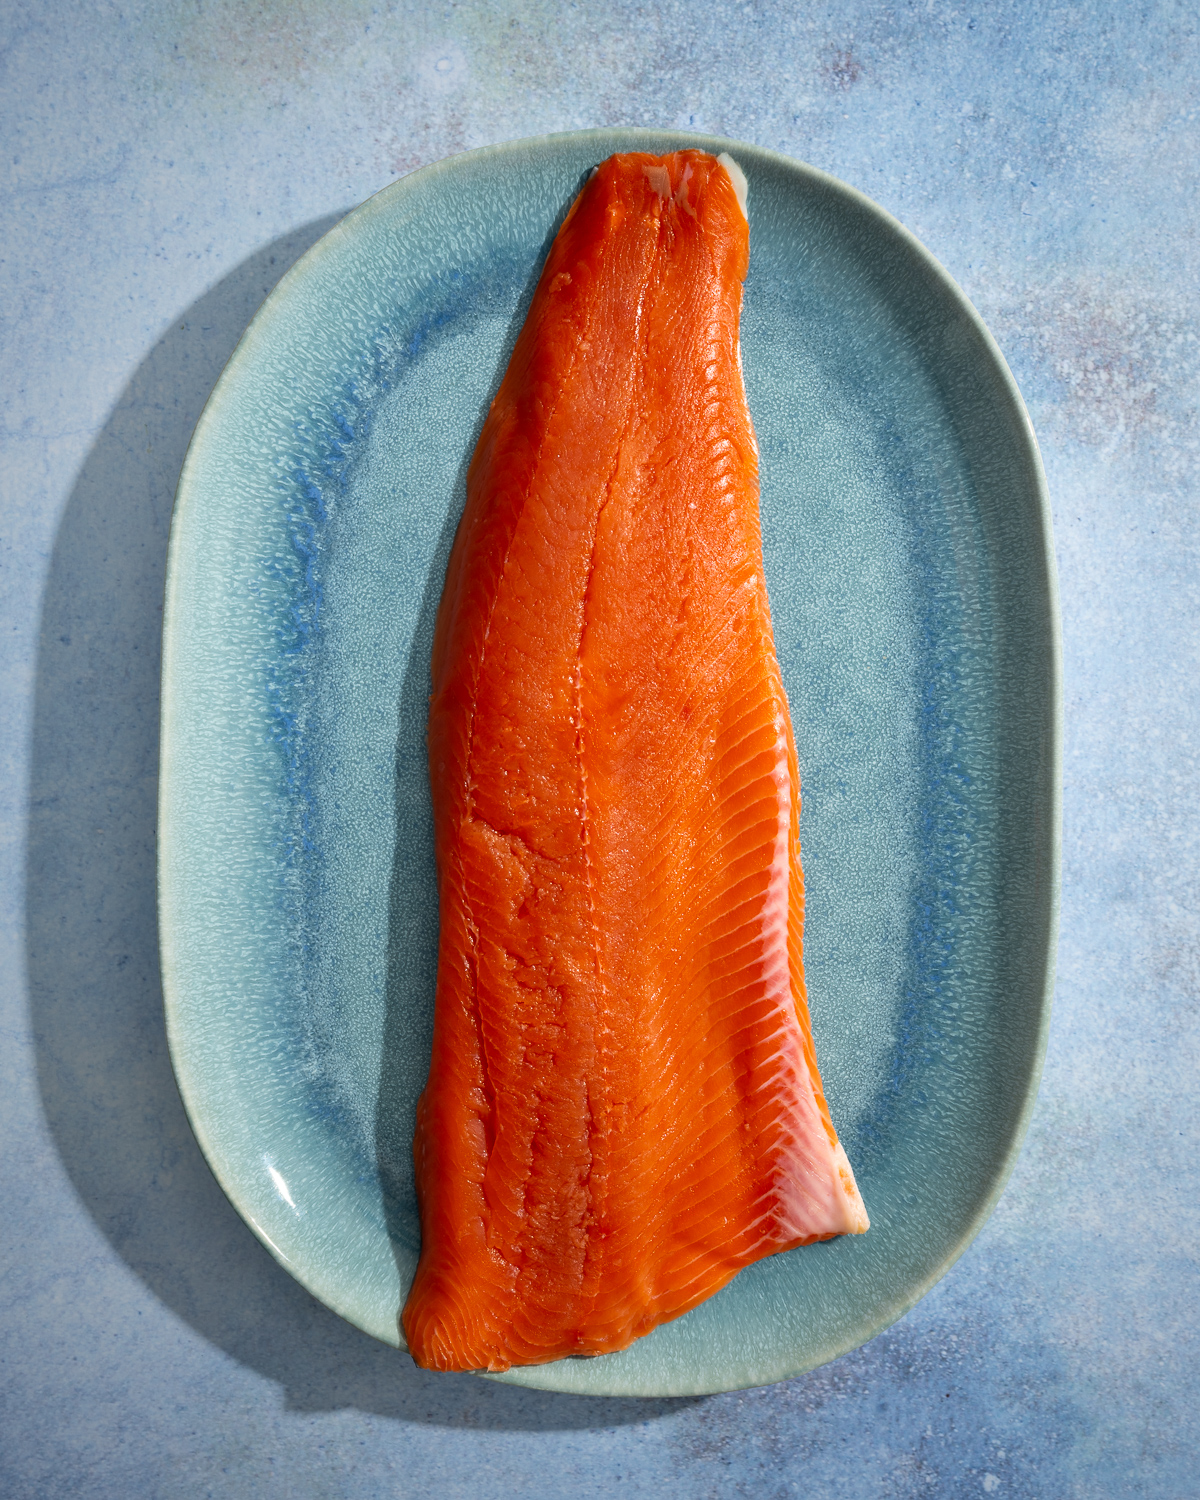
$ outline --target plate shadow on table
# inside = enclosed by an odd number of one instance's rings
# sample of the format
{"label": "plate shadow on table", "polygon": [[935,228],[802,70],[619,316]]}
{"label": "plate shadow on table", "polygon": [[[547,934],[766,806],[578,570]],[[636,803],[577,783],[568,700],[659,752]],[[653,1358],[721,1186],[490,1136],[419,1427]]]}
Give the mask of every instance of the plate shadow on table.
{"label": "plate shadow on table", "polygon": [[204,1162],[184,1114],[168,1056],[160,985],[155,896],[155,835],[162,600],[171,502],[187,444],[216,378],[253,313],[281,275],[337,220],[333,216],[304,225],[254,254],[188,309],[149,353],[129,383],[80,471],[56,537],[44,599],[37,667],[27,857],[27,963],[42,1104],[61,1160],[85,1208],[122,1260],[173,1313],[233,1358],[284,1387],[288,1409],[311,1413],[353,1407],[401,1420],[453,1427],[554,1430],[613,1426],[669,1413],[691,1402],[577,1398],[505,1386],[468,1376],[430,1376],[321,1306],[269,1257],[223,1195]]}

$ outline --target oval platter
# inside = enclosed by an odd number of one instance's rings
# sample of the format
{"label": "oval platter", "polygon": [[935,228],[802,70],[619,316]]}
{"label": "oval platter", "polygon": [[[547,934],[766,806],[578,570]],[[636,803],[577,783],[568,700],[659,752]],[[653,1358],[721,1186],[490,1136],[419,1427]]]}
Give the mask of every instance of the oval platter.
{"label": "oval platter", "polygon": [[729,150],[748,177],[751,259],[741,330],[745,380],[760,447],[764,549],[777,643],[796,732],[803,790],[801,834],[808,891],[806,953],[814,1033],[831,1108],[873,1220],[870,1233],[777,1255],[746,1270],[712,1300],[618,1354],[511,1371],[497,1378],[558,1391],[677,1396],[763,1384],[813,1368],[861,1344],[909,1309],[968,1246],[1004,1188],[1033,1108],[1048,1024],[1057,920],[1061,721],[1058,605],[1046,487],[1029,419],[999,350],[953,280],[905,229],[861,194],[812,168],[746,144],[670,132],[604,130],[518,142],[454,157],[392,184],[337,225],[285,276],[247,330],[198,423],[181,477],[171,532],[164,631],[159,850],[161,952],[171,1056],[196,1136],[225,1193],[283,1266],[334,1311],[391,1345],[420,1244],[410,1157],[414,1105],[428,1065],[438,925],[424,740],[432,627],[472,449],[554,233],[590,167],[617,150]]}

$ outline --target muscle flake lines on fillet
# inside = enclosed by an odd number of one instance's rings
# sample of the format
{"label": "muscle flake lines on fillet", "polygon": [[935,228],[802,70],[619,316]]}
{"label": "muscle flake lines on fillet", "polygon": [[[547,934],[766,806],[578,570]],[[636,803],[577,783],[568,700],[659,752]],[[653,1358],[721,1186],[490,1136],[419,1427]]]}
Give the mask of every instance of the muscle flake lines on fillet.
{"label": "muscle flake lines on fillet", "polygon": [[433,1055],[414,1144],[424,1246],[402,1322],[413,1357],[428,1367],[497,1370],[572,1354],[614,1351],[712,1294],[743,1266],[778,1250],[866,1227],[866,1216],[821,1094],[804,995],[796,756],[770,628],[757,508],[757,453],[741,380],[737,322],[748,255],[746,220],[726,169],[703,153],[612,157],[588,182],[559,233],[475,454],[436,629],[429,736],[441,917]]}

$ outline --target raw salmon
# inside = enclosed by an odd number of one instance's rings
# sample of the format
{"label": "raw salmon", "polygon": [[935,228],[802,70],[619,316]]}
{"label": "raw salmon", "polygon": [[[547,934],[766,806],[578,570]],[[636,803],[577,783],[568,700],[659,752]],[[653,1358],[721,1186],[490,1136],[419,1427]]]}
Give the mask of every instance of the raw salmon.
{"label": "raw salmon", "polygon": [[867,1228],[867,1215],[828,1112],[813,1051],[802,968],[803,885],[798,851],[798,765],[774,644],[762,562],[755,440],[742,384],[738,330],[749,242],[740,170],[701,152],[611,157],[586,182],[553,245],[521,334],[475,451],[436,626],[429,738],[441,919],[432,1061],[414,1142],[423,1249],[402,1320],[410,1352],[425,1368],[493,1370],[618,1349],[712,1295],[742,1268],[776,1251]]}

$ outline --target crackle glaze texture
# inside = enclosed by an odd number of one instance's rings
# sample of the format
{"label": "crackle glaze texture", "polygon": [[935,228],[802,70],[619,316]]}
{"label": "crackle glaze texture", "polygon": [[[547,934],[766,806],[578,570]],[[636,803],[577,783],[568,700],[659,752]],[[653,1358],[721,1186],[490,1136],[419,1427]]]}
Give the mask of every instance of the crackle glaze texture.
{"label": "crackle glaze texture", "polygon": [[[1196,126],[1200,38],[1189,6],[955,6],[425,6],[316,1],[9,8],[1,19],[3,463],[0,1089],[5,1215],[0,1286],[0,1491],[18,1497],[512,1495],[1175,1497],[1192,1492],[1197,1441],[1197,679]],[[1062,927],[1057,994],[1041,1093],[1024,1150],[1000,1204],[961,1260],[903,1319],[834,1363],[757,1391],[675,1399],[581,1396],[421,1371],[320,1305],[258,1242],[210,1177],[179,1102],[165,1043],[154,890],[162,590],[172,498],[190,436],[223,365],[270,288],[345,213],[400,175],[466,148],[596,125],[713,132],[812,163],[882,203],[949,268],[995,334],[1029,405],[1049,476],[1062,599],[1066,706]],[[327,392],[303,359],[281,373],[307,420],[264,429],[260,448],[278,465],[256,511],[269,547],[219,525],[204,539],[227,582],[230,620],[248,620],[262,668],[220,678],[260,718],[234,764],[193,768],[214,815],[241,801],[277,817],[218,864],[218,958],[262,980],[257,1034],[222,1062],[270,1080],[282,1052],[303,1058],[304,1108],[294,1131],[341,1143],[334,1171],[245,1137],[267,1234],[309,1232],[312,1182],[340,1184],[364,1294],[399,1298],[402,1258],[415,1250],[403,1109],[421,1084],[419,1049],[383,1049],[386,1026],[416,1027],[434,934],[421,892],[424,692],[437,577],[466,446],[413,440],[487,401],[537,256],[574,182],[565,183],[538,237],[504,199],[479,204],[499,251],[482,277],[454,258],[419,289],[429,324],[382,326],[378,290],[343,308],[345,360],[373,350],[355,385]],[[913,1118],[901,1055],[954,1071],[970,1062],[881,997],[940,989],[950,1020],[971,1013],[964,973],[996,974],[997,952],[973,950],[1010,894],[1001,869],[979,885],[947,883],[971,849],[1003,848],[987,817],[1033,835],[986,756],[1028,726],[1029,697],[995,698],[995,656],[1028,650],[1036,624],[1009,609],[1003,508],[960,506],[965,460],[936,418],[970,394],[895,376],[909,333],[848,312],[880,303],[871,272],[822,235],[799,241],[812,276],[787,280],[787,230],[751,182],[756,231],[744,326],[747,386],[763,452],[768,581],[802,755],[810,978],[824,1078],[876,1224],[920,1209],[906,1188],[889,1199],[880,1163]],[[933,1182],[953,1198],[994,1132],[998,1100],[946,1091],[973,1129],[927,1105],[919,1119],[967,1147]],[[814,1326],[769,1277],[748,1285],[746,1315],[796,1307],[797,1338]],[[912,497],[942,497],[965,530],[913,527]],[[304,1011],[271,1010],[281,974],[304,976]],[[268,1083],[253,1107],[276,1120],[283,1095]],[[233,501],[252,470],[223,454]],[[940,808],[949,822],[905,820],[911,806]],[[970,614],[961,580],[982,559]],[[337,725],[338,761],[316,751]]]}

